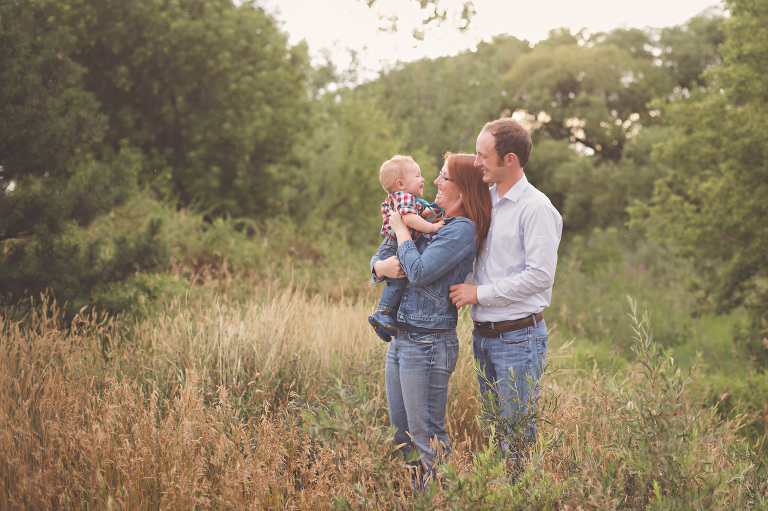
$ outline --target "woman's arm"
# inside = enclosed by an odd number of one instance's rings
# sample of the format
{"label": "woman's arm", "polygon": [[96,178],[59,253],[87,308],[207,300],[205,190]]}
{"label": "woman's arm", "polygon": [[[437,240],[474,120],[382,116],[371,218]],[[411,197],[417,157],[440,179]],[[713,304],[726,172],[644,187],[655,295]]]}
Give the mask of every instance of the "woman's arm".
{"label": "woman's arm", "polygon": [[379,260],[373,263],[372,268],[374,278],[378,280],[385,278],[405,278],[406,276],[396,256],[392,256],[383,260]]}
{"label": "woman's arm", "polygon": [[405,274],[396,256],[385,257],[381,250],[377,250],[372,257],[370,263],[370,269],[373,279],[372,283],[376,283],[380,282],[385,278],[405,278]]}
{"label": "woman's arm", "polygon": [[428,285],[452,269],[461,261],[469,255],[473,257],[476,253],[477,238],[475,225],[470,220],[460,217],[452,220],[438,231],[421,254],[415,244],[409,240],[401,242],[399,237],[398,259],[410,282],[415,286],[420,287]]}
{"label": "woman's arm", "polygon": [[389,222],[391,227],[397,238],[398,246],[402,245],[406,241],[412,241],[411,235],[407,224],[403,220],[399,213],[394,209],[390,214]]}

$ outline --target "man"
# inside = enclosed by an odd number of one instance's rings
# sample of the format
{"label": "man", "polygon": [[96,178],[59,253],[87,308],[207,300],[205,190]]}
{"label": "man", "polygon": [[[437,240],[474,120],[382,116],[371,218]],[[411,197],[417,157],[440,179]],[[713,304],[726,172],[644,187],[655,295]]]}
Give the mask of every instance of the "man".
{"label": "man", "polygon": [[483,397],[490,391],[501,407],[502,417],[509,421],[527,421],[516,431],[525,431],[513,446],[505,441],[503,447],[511,450],[516,458],[519,445],[524,445],[535,439],[536,432],[528,405],[529,400],[538,396],[538,384],[546,358],[548,335],[542,311],[550,305],[557,260],[557,253],[562,231],[562,218],[549,199],[528,182],[524,173],[532,148],[531,135],[517,122],[509,117],[486,123],[477,139],[475,166],[483,171],[483,181],[494,184],[490,189],[493,206],[490,231],[483,247],[479,247],[471,284],[465,283],[450,287],[450,298],[457,308],[470,304],[473,323],[473,352],[480,369],[478,376]]}

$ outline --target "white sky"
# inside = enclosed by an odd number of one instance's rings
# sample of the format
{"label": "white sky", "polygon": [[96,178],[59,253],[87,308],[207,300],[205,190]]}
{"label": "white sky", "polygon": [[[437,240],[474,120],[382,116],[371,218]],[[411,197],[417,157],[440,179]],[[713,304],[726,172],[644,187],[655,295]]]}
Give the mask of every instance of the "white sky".
{"label": "white sky", "polygon": [[[446,55],[454,55],[463,50],[473,48],[480,40],[490,41],[494,35],[506,34],[535,43],[547,37],[550,30],[565,27],[574,32],[584,28],[590,31],[608,31],[615,28],[662,28],[683,24],[709,7],[722,8],[722,2],[714,0],[474,0],[476,13],[466,34],[459,33],[449,19],[442,27],[429,33],[423,41],[417,41],[411,35],[412,28],[418,28],[423,15],[417,0],[377,0],[373,8],[369,9],[365,0],[263,0],[259,3],[282,24],[283,31],[289,33],[289,43],[293,45],[304,39],[309,45],[311,55],[317,57],[323,49],[330,50],[335,64],[344,70],[349,62],[347,48],[358,51],[364,69],[374,73],[399,61],[410,61],[425,57],[433,58]],[[398,32],[394,34],[379,32],[378,27],[387,24],[379,19],[380,15],[390,16],[395,13],[398,17]],[[461,0],[439,0],[439,5],[451,8],[462,4]]]}

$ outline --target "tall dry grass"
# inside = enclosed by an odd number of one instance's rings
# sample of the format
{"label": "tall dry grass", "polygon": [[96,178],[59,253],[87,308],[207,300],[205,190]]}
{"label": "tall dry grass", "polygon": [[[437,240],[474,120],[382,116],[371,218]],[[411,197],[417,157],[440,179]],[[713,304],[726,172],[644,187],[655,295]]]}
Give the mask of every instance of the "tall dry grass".
{"label": "tall dry grass", "polygon": [[[560,400],[542,421],[540,438],[521,475],[492,445],[475,419],[479,409],[466,310],[460,320],[461,355],[450,393],[448,428],[454,451],[445,472],[446,488],[427,495],[414,494],[389,430],[383,384],[383,356],[386,346],[377,339],[365,320],[371,306],[364,301],[331,301],[309,298],[300,290],[285,288],[238,303],[218,296],[208,300],[177,299],[153,318],[133,324],[82,313],[68,326],[61,321],[56,303],[43,301],[23,320],[0,319],[0,509],[448,509],[516,507],[532,509],[639,509],[672,498],[667,487],[655,489],[655,474],[644,476],[621,452],[633,445],[625,430],[640,424],[612,389],[617,380],[595,368],[565,369],[567,354],[551,352],[552,372],[545,377],[543,395]],[[695,482],[718,485],[700,506],[715,505],[727,491],[735,509],[759,508],[767,490],[750,462],[748,445],[739,451],[738,424],[719,422],[711,415],[694,413],[698,401],[685,394],[679,412],[698,421],[687,430],[701,439],[687,452],[694,462],[682,465],[696,471],[696,459],[704,462]],[[643,388],[642,366],[636,365],[619,383],[621,388]],[[729,480],[717,481],[716,474],[726,474]]]}
{"label": "tall dry grass", "polygon": [[169,374],[179,381],[189,366],[202,367],[204,383],[211,388],[225,387],[239,393],[250,387],[261,390],[267,398],[284,397],[292,390],[310,388],[319,377],[319,372],[330,364],[334,357],[346,359],[364,358],[373,345],[370,327],[359,319],[368,315],[363,301],[333,301],[315,296],[307,298],[300,288],[288,287],[276,290],[268,288],[263,295],[245,303],[233,302],[218,296],[209,301],[177,298],[157,317],[135,326],[131,335],[138,340],[138,346],[144,353],[151,354],[144,367],[136,369],[147,380],[168,380]]}
{"label": "tall dry grass", "polygon": [[[333,496],[349,494],[368,466],[390,458],[391,445],[382,441],[373,452],[346,452],[333,444],[319,445],[301,425],[301,417],[288,411],[275,411],[269,398],[294,399],[300,386],[309,396],[311,381],[334,356],[354,357],[370,349],[372,333],[353,318],[364,314],[360,304],[333,304],[304,299],[295,290],[287,290],[261,304],[234,307],[216,299],[207,306],[176,301],[152,323],[142,323],[130,329],[133,345],[114,321],[81,315],[68,327],[62,323],[56,303],[41,303],[35,316],[11,323],[0,315],[0,465],[1,509],[119,508],[126,509],[188,509],[192,508],[271,509],[278,508],[325,509]],[[231,394],[251,388],[247,395],[259,401],[259,416],[244,415]],[[280,375],[295,378],[292,382],[275,381]],[[282,384],[287,395],[279,396],[275,388]]]}

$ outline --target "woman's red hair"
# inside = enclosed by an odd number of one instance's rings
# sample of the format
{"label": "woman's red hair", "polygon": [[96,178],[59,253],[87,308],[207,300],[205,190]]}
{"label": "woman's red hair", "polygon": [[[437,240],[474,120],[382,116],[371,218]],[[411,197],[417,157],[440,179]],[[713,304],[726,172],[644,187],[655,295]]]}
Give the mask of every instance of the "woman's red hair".
{"label": "woman's red hair", "polygon": [[478,242],[478,251],[482,248],[490,227],[492,204],[488,184],[482,180],[482,171],[474,166],[475,156],[467,154],[455,154],[447,152],[444,157],[450,177],[458,187],[462,197],[463,206],[456,216],[464,216],[472,220],[476,227]]}

